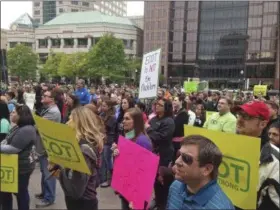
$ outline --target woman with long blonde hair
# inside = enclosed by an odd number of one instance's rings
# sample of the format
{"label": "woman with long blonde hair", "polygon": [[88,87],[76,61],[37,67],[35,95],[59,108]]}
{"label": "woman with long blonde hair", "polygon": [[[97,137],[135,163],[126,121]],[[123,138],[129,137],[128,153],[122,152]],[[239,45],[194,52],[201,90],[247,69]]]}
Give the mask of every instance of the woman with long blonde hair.
{"label": "woman with long blonde hair", "polygon": [[86,174],[68,169],[62,169],[60,173],[59,179],[63,190],[65,194],[65,199],[66,205],[68,210],[75,210],[79,209],[88,210],[94,210],[98,209],[98,204],[97,193],[96,189],[99,185],[98,178],[98,170],[100,166],[100,153],[103,148],[103,143],[104,135],[101,131],[100,127],[97,125],[98,121],[95,116],[91,110],[85,107],[79,107],[72,110],[72,111],[67,124],[76,131],[76,137],[79,143],[82,153],[89,168],[91,172],[91,175]]}

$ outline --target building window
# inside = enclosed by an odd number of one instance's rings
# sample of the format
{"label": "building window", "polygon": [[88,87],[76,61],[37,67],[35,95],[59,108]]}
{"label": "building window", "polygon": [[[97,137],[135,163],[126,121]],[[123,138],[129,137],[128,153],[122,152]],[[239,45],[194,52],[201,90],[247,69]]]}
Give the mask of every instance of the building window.
{"label": "building window", "polygon": [[9,42],[9,46],[10,48],[14,48],[17,44],[17,42]]}
{"label": "building window", "polygon": [[59,1],[59,4],[63,4],[63,1]]}
{"label": "building window", "polygon": [[71,12],[78,12],[80,10],[76,9],[71,9]]}
{"label": "building window", "polygon": [[35,10],[34,13],[34,15],[40,15],[40,10]]}
{"label": "building window", "polygon": [[34,5],[35,7],[39,7],[40,6],[40,2],[35,2]]}
{"label": "building window", "polygon": [[34,19],[34,21],[37,25],[38,24],[41,22],[39,18],[35,18],[37,19]]}
{"label": "building window", "polygon": [[88,44],[88,39],[86,38],[78,38],[78,48],[86,48]]}
{"label": "building window", "polygon": [[52,48],[60,48],[61,42],[61,40],[59,39],[53,39],[51,40],[52,44]]}
{"label": "building window", "polygon": [[71,1],[71,4],[76,5],[78,5],[78,1]]}
{"label": "building window", "polygon": [[47,48],[48,44],[48,40],[46,39],[39,39],[39,48]]}
{"label": "building window", "polygon": [[89,2],[82,2],[82,5],[88,7],[89,7]]}
{"label": "building window", "polygon": [[67,48],[73,48],[74,44],[74,39],[68,39],[70,38],[66,39],[68,38],[64,39],[64,47]]}
{"label": "building window", "polygon": [[64,12],[63,8],[60,8],[59,11],[59,13],[63,13]]}

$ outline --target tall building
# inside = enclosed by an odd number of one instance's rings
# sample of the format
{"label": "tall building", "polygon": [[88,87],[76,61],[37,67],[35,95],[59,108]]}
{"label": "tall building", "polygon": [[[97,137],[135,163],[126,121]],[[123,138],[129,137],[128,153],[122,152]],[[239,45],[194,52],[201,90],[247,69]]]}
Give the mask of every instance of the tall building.
{"label": "tall building", "polygon": [[65,1],[67,0],[61,1],[57,1],[59,0],[54,1],[44,0],[46,1],[40,0],[36,0],[34,1],[33,2],[33,17],[35,22],[39,24],[43,24],[51,20],[61,13],[69,12],[90,11],[97,10],[107,15],[124,16],[126,16],[127,12],[127,6],[126,2],[122,1]]}
{"label": "tall building", "polygon": [[280,24],[279,18],[280,8],[280,2],[272,1],[205,1],[199,2],[189,1],[153,2],[145,1],[144,20],[144,52],[148,52],[158,48],[162,48],[162,52],[161,69],[168,81],[176,83],[181,82],[189,78],[197,78],[210,81],[210,87],[214,88],[233,87],[238,87],[245,86],[248,80],[251,86],[260,82],[273,85],[279,84],[279,59],[280,49],[279,44],[280,40],[279,36]]}

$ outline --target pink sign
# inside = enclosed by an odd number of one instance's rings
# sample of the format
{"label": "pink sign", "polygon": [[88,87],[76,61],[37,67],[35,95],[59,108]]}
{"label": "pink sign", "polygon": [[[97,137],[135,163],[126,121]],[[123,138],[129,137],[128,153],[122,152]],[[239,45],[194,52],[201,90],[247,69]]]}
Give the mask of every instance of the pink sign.
{"label": "pink sign", "polygon": [[125,139],[124,137],[120,136],[118,142],[118,148],[120,153],[115,160],[112,180],[111,187],[115,190],[128,200],[129,202],[133,202],[133,209],[148,209],[152,194],[154,182],[156,177],[159,161],[159,157],[154,154],[146,149],[129,140]]}

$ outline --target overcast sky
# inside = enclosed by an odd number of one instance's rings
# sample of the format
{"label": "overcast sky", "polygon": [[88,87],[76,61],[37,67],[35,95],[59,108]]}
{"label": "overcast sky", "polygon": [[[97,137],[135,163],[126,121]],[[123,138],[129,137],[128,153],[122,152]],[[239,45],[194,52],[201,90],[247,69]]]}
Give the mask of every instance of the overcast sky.
{"label": "overcast sky", "polygon": [[[25,13],[31,14],[29,15],[32,16],[32,2],[30,1],[1,1],[1,28],[8,29],[11,23],[16,20],[19,16]],[[144,11],[144,3],[141,1],[136,1],[132,2],[128,2],[127,5],[127,10],[128,16],[141,15],[143,15]]]}

